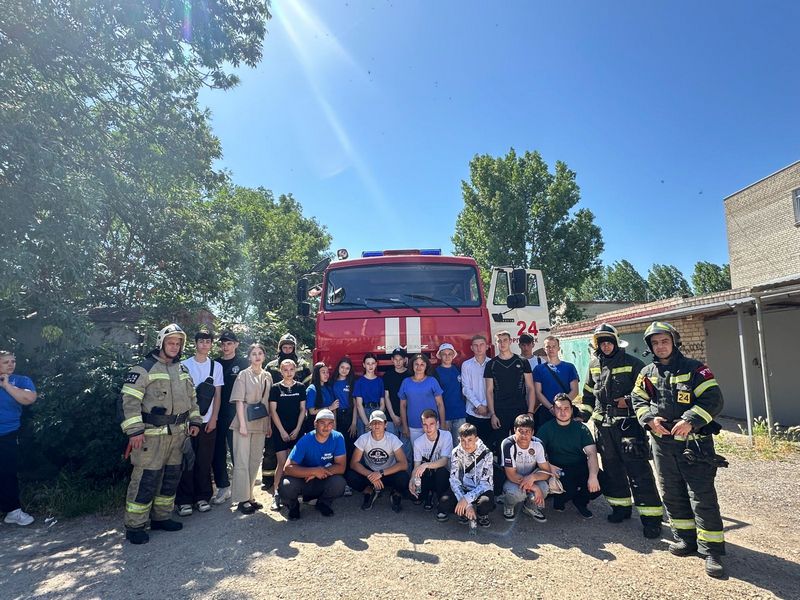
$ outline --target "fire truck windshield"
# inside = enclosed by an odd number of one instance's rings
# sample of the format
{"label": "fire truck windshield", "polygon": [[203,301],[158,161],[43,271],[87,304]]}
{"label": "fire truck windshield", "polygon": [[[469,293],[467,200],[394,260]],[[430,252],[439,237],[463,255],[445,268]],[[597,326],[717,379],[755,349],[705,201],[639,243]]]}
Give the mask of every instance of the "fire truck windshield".
{"label": "fire truck windshield", "polygon": [[422,307],[448,307],[458,312],[458,307],[480,307],[482,302],[476,268],[467,265],[443,264],[398,263],[394,264],[381,264],[334,269],[327,273],[326,292],[324,300],[325,310],[338,311],[371,309],[410,308],[416,311]]}

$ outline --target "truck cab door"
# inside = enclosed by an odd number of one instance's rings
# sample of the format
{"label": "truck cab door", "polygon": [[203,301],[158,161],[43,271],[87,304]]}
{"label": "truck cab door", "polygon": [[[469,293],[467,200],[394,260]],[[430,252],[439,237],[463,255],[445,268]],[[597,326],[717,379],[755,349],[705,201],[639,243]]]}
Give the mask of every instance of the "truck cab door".
{"label": "truck cab door", "polygon": [[[487,300],[492,336],[492,343],[498,331],[508,331],[512,337],[512,352],[519,353],[519,336],[526,332],[534,338],[534,351],[542,346],[541,340],[547,335],[550,329],[549,314],[545,289],[541,270],[525,269],[524,282],[520,272],[516,283],[525,289],[515,289],[514,271],[513,267],[493,267]],[[508,305],[509,296],[516,292],[525,294],[526,307],[510,309]]]}

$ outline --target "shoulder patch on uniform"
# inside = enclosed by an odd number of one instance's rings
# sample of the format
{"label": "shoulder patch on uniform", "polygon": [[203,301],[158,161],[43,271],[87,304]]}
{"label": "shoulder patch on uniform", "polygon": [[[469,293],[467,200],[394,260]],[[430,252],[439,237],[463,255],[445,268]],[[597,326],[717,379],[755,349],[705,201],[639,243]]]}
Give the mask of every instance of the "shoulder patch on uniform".
{"label": "shoulder patch on uniform", "polygon": [[135,384],[138,379],[141,376],[137,373],[133,372],[129,372],[126,376],[124,382],[130,384]]}
{"label": "shoulder patch on uniform", "polygon": [[709,367],[705,365],[701,365],[696,371],[706,380],[713,379],[714,377],[713,373],[710,371]]}

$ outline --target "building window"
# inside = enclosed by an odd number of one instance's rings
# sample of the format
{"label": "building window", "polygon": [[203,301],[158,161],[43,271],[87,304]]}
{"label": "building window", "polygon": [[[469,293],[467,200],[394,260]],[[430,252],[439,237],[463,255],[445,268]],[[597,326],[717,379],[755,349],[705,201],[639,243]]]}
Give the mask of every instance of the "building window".
{"label": "building window", "polygon": [[795,226],[800,226],[800,188],[793,190],[793,199],[795,222]]}

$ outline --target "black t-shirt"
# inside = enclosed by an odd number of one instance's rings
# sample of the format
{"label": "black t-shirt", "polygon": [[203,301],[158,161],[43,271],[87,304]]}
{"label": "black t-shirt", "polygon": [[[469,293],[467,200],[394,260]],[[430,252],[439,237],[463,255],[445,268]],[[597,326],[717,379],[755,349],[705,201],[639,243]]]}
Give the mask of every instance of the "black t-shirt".
{"label": "black t-shirt", "polygon": [[273,385],[270,391],[269,398],[270,403],[276,402],[277,406],[276,411],[279,417],[284,430],[289,434],[297,425],[298,419],[301,413],[301,402],[306,402],[306,393],[305,386],[296,381],[290,388],[285,387],[281,381]]}
{"label": "black t-shirt", "polygon": [[510,359],[493,358],[488,362],[484,370],[484,379],[493,379],[493,392],[495,412],[507,412],[516,411],[525,412],[527,405],[524,375],[532,373],[529,361],[521,358],[515,354]]}
{"label": "black t-shirt", "polygon": [[240,371],[249,366],[249,361],[244,357],[237,355],[230,359],[219,358],[215,360],[222,365],[224,384],[221,391],[221,403],[220,412],[230,410],[231,413],[235,412],[235,407],[230,404],[230,397],[234,383]]}
{"label": "black t-shirt", "polygon": [[394,368],[390,368],[383,376],[384,389],[388,391],[393,411],[396,415],[400,416],[400,401],[398,394],[401,385],[404,379],[412,376],[411,370],[407,368],[404,372],[398,373]]}

